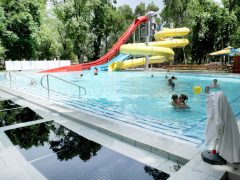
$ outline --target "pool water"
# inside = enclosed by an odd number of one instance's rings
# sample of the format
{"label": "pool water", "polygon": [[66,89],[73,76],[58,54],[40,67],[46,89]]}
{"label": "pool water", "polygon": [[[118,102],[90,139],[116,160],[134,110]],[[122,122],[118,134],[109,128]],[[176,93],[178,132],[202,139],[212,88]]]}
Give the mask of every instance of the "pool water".
{"label": "pool water", "polygon": [[[58,74],[63,78],[86,88],[87,92],[85,98],[106,104],[110,106],[117,106],[122,110],[127,112],[139,114],[153,118],[160,121],[175,122],[180,126],[186,126],[185,130],[180,133],[198,138],[203,139],[206,117],[206,94],[204,94],[204,87],[212,83],[212,80],[216,78],[221,88],[219,89],[211,89],[211,91],[223,91],[227,97],[236,116],[240,111],[240,96],[239,92],[240,86],[240,76],[232,75],[201,74],[181,73],[172,73],[171,75],[176,76],[178,80],[174,80],[175,84],[174,90],[169,86],[165,77],[165,73],[154,73],[152,78],[150,73],[142,72],[115,72],[111,73],[105,72],[101,72],[98,76],[94,76],[91,72],[85,72],[84,76],[78,79],[78,74],[72,73]],[[189,98],[187,103],[191,108],[183,110],[173,108],[170,103],[172,94],[186,94]],[[202,86],[202,93],[198,95],[194,94],[192,90],[194,86]],[[72,90],[66,87],[68,92]]]}
{"label": "pool water", "polygon": [[[95,76],[91,71],[82,72],[84,77],[80,77],[80,73],[62,73],[52,74],[61,78],[83,87],[86,89],[87,93],[84,97],[84,100],[86,100],[103,104],[110,108],[116,108],[121,111],[129,113],[131,115],[144,117],[145,120],[141,120],[141,126],[147,128],[149,127],[147,120],[151,118],[151,126],[158,128],[159,124],[164,126],[174,132],[174,136],[179,135],[197,139],[199,143],[204,141],[204,132],[206,120],[206,95],[203,88],[207,85],[212,84],[213,79],[217,79],[221,89],[211,89],[211,91],[224,91],[237,118],[240,116],[240,96],[239,92],[240,86],[240,76],[232,74],[208,74],[186,73],[171,73],[171,76],[176,76],[178,80],[174,80],[175,84],[174,90],[169,86],[165,77],[166,73],[158,72],[149,73],[151,72],[99,72],[99,75]],[[78,96],[78,88],[67,84],[53,78],[49,78],[51,89],[71,95]],[[171,96],[174,94],[186,94],[188,97],[187,105],[191,108],[182,110],[173,108],[171,104]],[[192,90],[194,86],[202,86],[202,93],[198,94],[194,94]],[[33,74],[36,76],[40,79],[40,75]],[[44,83],[46,84],[46,79]]]}

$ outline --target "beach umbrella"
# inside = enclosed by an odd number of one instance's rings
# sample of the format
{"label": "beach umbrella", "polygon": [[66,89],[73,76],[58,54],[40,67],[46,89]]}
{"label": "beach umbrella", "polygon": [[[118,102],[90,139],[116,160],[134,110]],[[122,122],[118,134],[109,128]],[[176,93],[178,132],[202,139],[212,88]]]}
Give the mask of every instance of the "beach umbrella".
{"label": "beach umbrella", "polygon": [[238,127],[235,116],[232,111],[230,104],[228,102],[226,97],[223,92],[213,92],[207,96],[207,119],[205,136],[205,140],[206,144],[210,144],[210,142],[214,142],[213,150],[211,151],[206,150],[201,154],[204,161],[213,164],[225,164],[227,160],[227,162],[232,163],[240,163],[240,136]]}
{"label": "beach umbrella", "polygon": [[227,55],[231,52],[231,48],[233,47],[229,47],[222,49],[222,50],[210,53],[209,55],[214,56],[222,56]]}
{"label": "beach umbrella", "polygon": [[232,56],[240,56],[240,48],[234,49],[236,48],[232,48],[230,51],[229,55]]}

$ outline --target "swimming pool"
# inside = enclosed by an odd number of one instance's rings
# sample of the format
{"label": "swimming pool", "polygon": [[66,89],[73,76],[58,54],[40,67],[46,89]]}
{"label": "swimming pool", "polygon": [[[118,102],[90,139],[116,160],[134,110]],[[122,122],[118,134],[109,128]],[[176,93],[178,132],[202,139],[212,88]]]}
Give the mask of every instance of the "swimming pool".
{"label": "swimming pool", "polygon": [[[177,77],[174,90],[168,86],[167,81],[165,77],[165,73],[157,72],[151,73],[149,72],[115,72],[111,73],[105,72],[100,72],[98,76],[94,76],[92,72],[88,71],[85,71],[83,77],[79,77],[80,73],[64,73],[54,74],[54,75],[84,87],[87,91],[87,93],[81,101],[83,101],[84,105],[90,102],[95,102],[92,107],[100,104],[111,110],[122,113],[121,119],[126,122],[133,123],[144,128],[176,137],[187,139],[189,138],[197,144],[201,144],[204,139],[204,133],[206,118],[206,95],[202,92],[201,94],[197,95],[192,92],[192,88],[197,85],[200,85],[204,89],[205,86],[211,84],[213,79],[217,78],[222,89],[216,89],[213,91],[223,90],[227,97],[236,116],[240,117],[240,96],[239,92],[240,86],[240,76],[229,74],[224,75],[216,74],[175,73],[170,74]],[[170,103],[172,94],[185,94],[189,97],[188,104],[191,108],[184,110],[174,109]],[[74,86],[67,86],[58,80],[56,79],[50,79],[51,88],[57,91],[67,92],[70,95],[74,95],[78,92]],[[64,101],[67,103],[72,100],[70,99]],[[155,75],[151,78],[151,74]],[[87,109],[91,110],[91,107]]]}

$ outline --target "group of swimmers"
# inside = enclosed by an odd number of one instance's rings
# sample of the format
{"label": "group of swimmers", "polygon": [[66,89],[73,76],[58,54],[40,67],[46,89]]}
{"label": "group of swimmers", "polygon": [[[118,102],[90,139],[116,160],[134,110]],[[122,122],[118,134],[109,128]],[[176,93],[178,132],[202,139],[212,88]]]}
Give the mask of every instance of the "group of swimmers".
{"label": "group of swimmers", "polygon": [[[95,66],[93,74],[96,75],[98,75],[98,68],[96,67]],[[79,78],[83,77],[83,74],[79,74],[81,75],[77,78],[81,77]]]}
{"label": "group of swimmers", "polygon": [[[186,104],[188,100],[188,96],[184,94],[181,94],[179,97],[177,94],[173,94],[171,100],[172,98],[172,102],[171,103],[174,107],[179,108],[188,108],[190,107]],[[220,86],[217,81],[217,79],[213,79],[213,83],[211,85],[207,85],[205,88],[205,93],[208,94],[210,93],[210,89],[213,88],[220,88]],[[171,76],[172,77],[168,79],[169,78],[167,77],[171,74],[170,73],[168,69],[166,76],[164,77],[167,78],[168,80],[168,85],[172,87],[173,91],[174,90],[175,84],[173,80],[174,80],[178,79],[174,76]]]}
{"label": "group of swimmers", "polygon": [[166,79],[168,79],[168,84],[171,88],[172,86],[173,91],[175,86],[174,80],[178,79],[174,76],[172,76],[169,78],[167,77],[171,75],[170,74],[169,70],[167,70],[167,74],[165,76]]}
{"label": "group of swimmers", "polygon": [[188,98],[185,94],[181,94],[179,97],[177,94],[173,94],[175,95],[172,95],[172,105],[177,108],[188,108],[190,107],[186,104],[188,100]]}
{"label": "group of swimmers", "polygon": [[168,80],[168,84],[171,88],[172,86],[172,88],[174,91],[175,83],[172,81],[178,79],[174,76],[171,76],[170,80],[169,78]]}
{"label": "group of swimmers", "polygon": [[[171,103],[174,107],[179,108],[188,108],[190,107],[186,104],[188,99],[188,98],[185,94],[181,94],[179,97],[177,94],[172,95],[172,99],[171,97],[172,101]],[[205,93],[208,94],[210,93],[210,89],[213,88],[220,88],[220,86],[217,82],[217,79],[214,79],[212,84],[205,87]]]}

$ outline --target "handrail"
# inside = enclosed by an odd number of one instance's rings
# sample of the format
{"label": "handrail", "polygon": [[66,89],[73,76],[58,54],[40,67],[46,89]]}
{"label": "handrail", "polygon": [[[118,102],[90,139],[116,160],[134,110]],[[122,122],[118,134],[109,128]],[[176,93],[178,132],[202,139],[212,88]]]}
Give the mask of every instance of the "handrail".
{"label": "handrail", "polygon": [[10,83],[10,87],[11,87],[12,81],[12,76],[13,78],[12,73],[14,73],[20,76],[27,78],[31,80],[30,85],[32,82],[36,83],[36,80],[35,79],[25,75],[15,72],[11,71],[13,72],[7,71],[9,72],[6,72],[4,76],[6,80],[8,80],[7,77],[7,73],[8,75],[10,79],[9,78]]}
{"label": "handrail", "polygon": [[[83,87],[78,85],[65,80],[50,74],[47,74],[45,75],[41,78],[40,83],[42,87],[48,90],[48,99],[50,96],[50,91],[57,92],[55,93],[66,95],[64,94],[54,90],[50,89],[49,84],[49,77],[51,77],[55,78],[64,82],[75,86],[78,87],[79,91],[79,99],[81,96],[81,89],[85,90],[84,91],[84,95],[88,94],[86,93],[86,89]],[[47,86],[46,88],[43,84],[43,80],[46,76],[47,78]]]}

